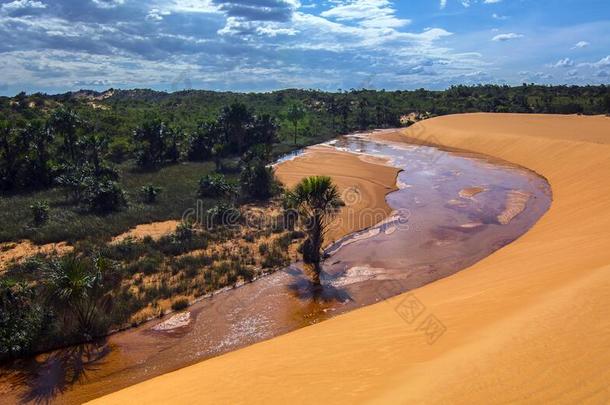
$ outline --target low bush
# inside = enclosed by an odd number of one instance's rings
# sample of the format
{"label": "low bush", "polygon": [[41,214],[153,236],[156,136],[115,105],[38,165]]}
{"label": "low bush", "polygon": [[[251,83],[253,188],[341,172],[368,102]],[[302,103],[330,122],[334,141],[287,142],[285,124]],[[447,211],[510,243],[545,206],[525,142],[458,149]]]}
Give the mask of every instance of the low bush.
{"label": "low bush", "polygon": [[4,280],[0,282],[0,360],[9,358],[15,356],[28,353],[35,343],[43,326],[43,307],[36,302],[36,295],[33,289],[24,284],[12,284]]}
{"label": "low bush", "polygon": [[50,208],[48,202],[43,200],[44,201],[38,201],[34,203],[29,207],[32,213],[33,221],[34,226],[38,227],[43,225],[48,222],[50,214]]}
{"label": "low bush", "polygon": [[150,184],[145,186],[141,187],[140,191],[141,197],[143,202],[147,204],[153,204],[156,202],[159,195],[162,191],[162,188]]}
{"label": "low bush", "polygon": [[127,199],[125,194],[119,183],[109,180],[103,180],[105,181],[96,182],[90,185],[87,189],[85,199],[90,211],[100,214],[105,214],[110,212],[119,210],[127,206]]}
{"label": "low bush", "polygon": [[286,254],[276,245],[274,245],[265,257],[262,263],[262,267],[269,269],[283,267],[289,264],[290,261]]}
{"label": "low bush", "polygon": [[209,174],[200,179],[199,183],[198,196],[204,198],[225,198],[230,196],[234,193],[234,189],[232,185],[226,180],[225,176],[221,174],[213,173],[214,174]]}

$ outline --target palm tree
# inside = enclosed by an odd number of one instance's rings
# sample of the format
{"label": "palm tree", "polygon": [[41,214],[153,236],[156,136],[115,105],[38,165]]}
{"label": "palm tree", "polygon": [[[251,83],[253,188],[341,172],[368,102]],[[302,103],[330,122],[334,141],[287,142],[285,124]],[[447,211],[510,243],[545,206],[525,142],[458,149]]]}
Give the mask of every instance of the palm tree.
{"label": "palm tree", "polygon": [[217,172],[221,172],[222,170],[222,158],[225,154],[226,148],[225,144],[221,143],[215,143],[212,148],[211,153],[215,163],[216,171]]}
{"label": "palm tree", "polygon": [[60,135],[63,139],[62,149],[72,164],[76,164],[78,159],[78,136],[77,131],[82,122],[79,116],[74,111],[63,109],[61,109],[54,112],[50,118],[48,124],[53,133]]}
{"label": "palm tree", "polygon": [[307,238],[303,246],[303,258],[305,262],[313,265],[315,273],[315,282],[319,283],[320,268],[319,264],[321,260],[321,249],[324,242],[324,237],[332,220],[344,204],[340,197],[339,191],[329,176],[312,176],[303,179],[291,190],[286,194],[287,205],[293,207],[297,210],[299,218],[307,234]]}
{"label": "palm tree", "polygon": [[235,102],[229,106],[225,106],[222,110],[218,119],[219,124],[223,131],[225,139],[229,142],[230,146],[232,152],[237,152],[238,154],[242,154],[247,141],[246,137],[248,130],[251,126],[254,118],[244,103]]}
{"label": "palm tree", "polygon": [[304,118],[305,114],[302,108],[295,103],[290,108],[287,114],[287,118],[293,124],[294,128],[294,144],[297,145],[298,125],[299,121]]}
{"label": "palm tree", "polygon": [[277,133],[279,126],[275,119],[268,114],[264,114],[259,117],[255,117],[250,136],[252,143],[259,145],[264,149],[265,158],[266,160],[271,157],[273,145],[278,142]]}
{"label": "palm tree", "polygon": [[346,95],[339,102],[338,107],[338,111],[342,118],[342,132],[347,133],[349,129],[348,120],[349,120],[349,116],[351,112],[351,102]]}
{"label": "palm tree", "polygon": [[326,105],[326,112],[330,115],[331,119],[331,128],[333,134],[335,131],[335,124],[336,116],[340,113],[339,109],[339,105],[336,100],[334,96],[330,96],[327,100]]}
{"label": "palm tree", "polygon": [[89,161],[93,164],[94,171],[97,176],[101,173],[101,167],[104,156],[108,149],[109,141],[107,137],[101,134],[93,132],[85,137],[83,144],[83,148],[85,149],[88,156]]}
{"label": "palm tree", "polygon": [[169,130],[165,123],[157,119],[152,119],[144,122],[133,131],[133,138],[137,146],[137,165],[146,170],[151,170],[155,169],[164,162],[164,157],[167,150],[167,142]]}
{"label": "palm tree", "polygon": [[92,260],[86,260],[75,255],[69,255],[51,264],[47,280],[47,286],[52,304],[58,307],[59,311],[64,314],[64,319],[68,321],[74,319],[79,332],[87,336],[103,332],[97,329],[97,317],[102,313],[107,313],[111,303],[111,297],[108,292],[110,285],[105,285],[111,272],[111,268],[108,261],[100,257],[96,257]]}
{"label": "palm tree", "polygon": [[368,110],[369,104],[367,99],[363,97],[363,98],[359,100],[358,105],[358,117],[360,129],[363,130],[367,128],[368,126]]}

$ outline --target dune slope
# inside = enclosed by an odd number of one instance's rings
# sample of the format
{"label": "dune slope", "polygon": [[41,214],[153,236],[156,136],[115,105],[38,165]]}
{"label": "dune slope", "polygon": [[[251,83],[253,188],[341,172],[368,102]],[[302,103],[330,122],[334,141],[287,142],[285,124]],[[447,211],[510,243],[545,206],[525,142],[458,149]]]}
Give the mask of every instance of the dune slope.
{"label": "dune slope", "polygon": [[[526,235],[466,270],[412,292],[294,332],[139,384],[100,399],[100,403],[170,403],[217,402],[228,403],[291,402],[342,403],[348,402],[471,403],[548,403],[607,403],[610,399],[610,150],[610,118],[601,117],[472,114],[442,117],[422,122],[404,131],[404,137],[487,154],[525,166],[546,177],[553,188],[554,202],[548,213]],[[427,320],[438,320],[446,332],[430,345]],[[408,308],[415,298],[421,304],[414,321]]]}

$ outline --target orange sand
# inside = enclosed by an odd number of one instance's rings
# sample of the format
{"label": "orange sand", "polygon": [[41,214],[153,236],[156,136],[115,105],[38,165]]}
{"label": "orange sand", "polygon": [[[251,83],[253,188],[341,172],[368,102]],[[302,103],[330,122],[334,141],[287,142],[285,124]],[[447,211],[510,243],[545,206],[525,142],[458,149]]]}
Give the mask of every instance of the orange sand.
{"label": "orange sand", "polygon": [[[141,383],[98,400],[100,404],[144,403],[148,404],[169,403],[358,403],[609,403],[610,395],[610,175],[610,118],[596,117],[489,114],[472,114],[442,117],[420,122],[404,132],[422,142],[435,143],[492,155],[527,167],[546,177],[553,188],[554,201],[549,211],[527,234],[468,269],[398,297],[341,316]],[[431,314],[445,326],[446,332],[432,345],[418,325]],[[415,298],[424,306],[424,313],[413,323],[405,321],[403,303]]]}
{"label": "orange sand", "polygon": [[18,262],[29,257],[40,254],[45,255],[56,254],[60,255],[68,253],[72,251],[73,247],[64,242],[44,244],[45,245],[36,245],[28,240],[24,240],[17,243],[4,243],[0,244],[0,270],[12,263]]}
{"label": "orange sand", "polygon": [[138,225],[128,231],[113,238],[111,243],[119,243],[129,238],[137,239],[141,239],[148,236],[156,240],[173,233],[181,222],[177,220],[167,220],[169,221],[156,222]]}

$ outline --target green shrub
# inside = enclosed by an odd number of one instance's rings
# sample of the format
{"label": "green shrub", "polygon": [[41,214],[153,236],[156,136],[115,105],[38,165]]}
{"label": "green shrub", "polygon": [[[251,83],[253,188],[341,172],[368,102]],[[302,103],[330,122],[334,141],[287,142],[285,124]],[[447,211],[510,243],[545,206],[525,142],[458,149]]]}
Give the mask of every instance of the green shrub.
{"label": "green shrub", "polygon": [[131,264],[127,266],[126,271],[130,274],[142,273],[146,275],[156,274],[161,269],[163,262],[163,256],[158,253],[157,254],[146,256]]}
{"label": "green shrub", "polygon": [[38,227],[43,225],[48,222],[50,213],[50,208],[48,202],[43,200],[44,201],[38,201],[31,205],[30,208],[33,218],[33,224]]}
{"label": "green shrub", "polygon": [[112,162],[117,163],[121,163],[129,157],[131,153],[131,146],[128,140],[124,138],[115,137],[111,141],[109,145],[109,152],[108,157]]}
{"label": "green shrub", "polygon": [[229,183],[227,181],[224,175],[215,173],[213,174],[209,174],[200,179],[199,184],[198,196],[204,198],[222,198],[231,196],[233,193],[233,186]]}
{"label": "green shrub", "polygon": [[[189,255],[183,256],[179,258],[172,262],[172,268],[179,270],[183,270],[187,271],[190,269],[199,269],[210,265],[213,263],[213,259],[209,256],[202,254],[197,255]],[[190,277],[195,276],[191,273],[188,273]]]}
{"label": "green shrub", "polygon": [[161,187],[157,187],[151,184],[141,187],[140,192],[142,199],[143,202],[147,204],[152,204],[156,202],[159,194],[161,193],[162,189]]}
{"label": "green shrub", "polygon": [[283,267],[289,264],[290,261],[286,254],[275,244],[263,260],[262,265],[263,268],[276,268]]}
{"label": "green shrub", "polygon": [[241,219],[241,215],[240,210],[233,206],[233,205],[222,202],[209,209],[206,213],[206,224],[208,227],[221,226],[225,226],[229,227],[234,226],[239,223]]}
{"label": "green shrub", "polygon": [[193,226],[193,225],[187,222],[181,222],[177,227],[175,231],[174,235],[176,239],[183,242],[187,242],[192,241],[194,233]]}
{"label": "green shrub", "polygon": [[89,208],[93,212],[103,214],[118,210],[127,206],[127,200],[124,192],[118,182],[108,180],[92,183],[87,189],[85,199]]}
{"label": "green shrub", "polygon": [[195,232],[191,225],[185,224],[183,223],[178,226],[175,233],[171,235],[165,236],[159,239],[154,245],[156,249],[166,255],[177,256],[194,250],[207,248],[208,244],[208,234],[204,232]]}
{"label": "green shrub", "polygon": [[28,353],[36,341],[42,328],[43,314],[43,309],[36,301],[36,294],[32,289],[24,284],[17,284],[13,285],[5,281],[0,281],[0,359],[4,359],[15,356]]}
{"label": "green shrub", "polygon": [[244,197],[259,200],[264,200],[269,198],[279,191],[278,183],[275,178],[274,172],[272,168],[267,166],[261,159],[255,159],[252,161],[247,163],[242,170],[240,177],[241,190]]}

